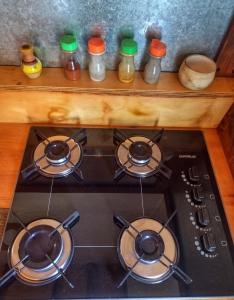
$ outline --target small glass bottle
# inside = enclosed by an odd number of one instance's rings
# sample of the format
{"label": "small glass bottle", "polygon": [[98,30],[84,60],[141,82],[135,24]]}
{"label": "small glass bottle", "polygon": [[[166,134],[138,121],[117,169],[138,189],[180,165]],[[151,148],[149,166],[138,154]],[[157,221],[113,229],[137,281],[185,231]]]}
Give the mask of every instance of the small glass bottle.
{"label": "small glass bottle", "polygon": [[79,62],[78,43],[75,36],[71,35],[65,35],[61,38],[60,42],[60,46],[62,50],[62,65],[64,69],[64,73],[65,77],[69,80],[78,80],[80,76],[80,64]]}
{"label": "small glass bottle", "polygon": [[34,54],[32,45],[28,44],[24,44],[20,49],[20,50],[22,57],[22,64],[21,66],[23,71],[25,75],[31,79],[35,79],[39,77],[41,75],[42,69],[42,64],[40,60]]}
{"label": "small glass bottle", "polygon": [[91,80],[96,81],[102,81],[105,79],[106,75],[106,70],[104,58],[105,48],[105,43],[103,39],[98,37],[94,37],[88,40],[88,51],[90,55],[89,66],[89,73]]}
{"label": "small glass bottle", "polygon": [[135,56],[137,53],[137,42],[132,39],[123,39],[121,43],[120,54],[121,52],[122,57],[121,61],[119,65],[118,76],[119,74],[119,80],[124,83],[129,83],[133,81],[135,77],[134,54]]}
{"label": "small glass bottle", "polygon": [[166,54],[166,45],[159,40],[157,39],[152,39],[149,49],[149,53],[150,57],[148,62],[145,67],[144,72],[144,81],[149,84],[155,84],[158,80],[160,75],[161,69],[161,60]]}

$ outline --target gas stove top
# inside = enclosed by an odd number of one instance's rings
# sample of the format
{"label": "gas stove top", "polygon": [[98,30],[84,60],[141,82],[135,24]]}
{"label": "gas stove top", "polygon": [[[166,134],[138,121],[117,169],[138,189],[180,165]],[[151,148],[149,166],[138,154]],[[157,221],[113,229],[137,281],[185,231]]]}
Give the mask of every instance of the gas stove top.
{"label": "gas stove top", "polygon": [[11,209],[3,238],[0,255],[0,299],[99,299],[112,298],[133,299],[138,298],[211,297],[234,296],[234,272],[233,245],[202,133],[197,131],[122,129],[86,129],[50,127],[31,127]]}

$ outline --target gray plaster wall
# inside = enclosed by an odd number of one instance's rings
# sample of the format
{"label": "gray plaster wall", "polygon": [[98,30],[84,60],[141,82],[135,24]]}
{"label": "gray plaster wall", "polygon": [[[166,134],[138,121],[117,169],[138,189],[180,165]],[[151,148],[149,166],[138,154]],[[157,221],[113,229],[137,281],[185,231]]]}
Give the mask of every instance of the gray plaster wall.
{"label": "gray plaster wall", "polygon": [[80,46],[82,67],[86,66],[88,57],[86,50],[87,39],[92,35],[101,35],[105,38],[107,46],[106,59],[108,68],[112,69],[116,68],[119,58],[118,50],[121,38],[133,35],[139,46],[139,50],[136,59],[136,65],[138,69],[143,67],[147,57],[147,47],[149,40],[153,37],[160,37],[167,45],[167,55],[163,60],[162,66],[164,71],[176,71],[184,56],[191,53],[199,53],[214,57],[233,14],[234,0],[132,0],[122,0],[116,1],[103,0],[0,0],[0,65],[16,65],[20,64],[18,49],[23,42],[33,42],[37,55],[42,59],[44,66],[60,66],[58,41],[60,36],[65,32],[72,32],[77,35]]}

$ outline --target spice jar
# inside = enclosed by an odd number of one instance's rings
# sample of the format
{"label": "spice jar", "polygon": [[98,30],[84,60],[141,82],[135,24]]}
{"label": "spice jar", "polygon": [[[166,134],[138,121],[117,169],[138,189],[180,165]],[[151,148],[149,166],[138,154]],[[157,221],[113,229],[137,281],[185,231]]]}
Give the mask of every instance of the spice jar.
{"label": "spice jar", "polygon": [[88,51],[90,55],[89,66],[89,73],[91,80],[96,81],[103,81],[105,78],[106,74],[106,70],[104,58],[105,48],[105,44],[103,39],[98,37],[92,37],[88,42]]}
{"label": "spice jar", "polygon": [[62,51],[62,65],[64,69],[64,73],[66,78],[69,80],[78,80],[80,76],[80,64],[79,62],[78,43],[75,36],[73,35],[65,35],[61,38],[60,42],[60,46]]}
{"label": "spice jar", "polygon": [[137,42],[132,39],[123,39],[121,43],[120,54],[121,52],[122,57],[121,61],[119,65],[119,70],[118,74],[119,76],[119,80],[124,83],[129,83],[133,81],[135,76],[134,56],[135,55],[137,54]]}
{"label": "spice jar", "polygon": [[157,82],[159,78],[161,70],[161,60],[166,54],[166,45],[159,40],[157,39],[152,39],[149,49],[149,53],[150,57],[148,62],[145,67],[144,72],[144,80],[146,83],[153,84]]}
{"label": "spice jar", "polygon": [[34,54],[32,45],[28,44],[24,44],[20,49],[20,50],[22,57],[22,64],[21,66],[23,71],[26,76],[32,79],[38,78],[41,74],[42,70],[42,64],[40,60]]}

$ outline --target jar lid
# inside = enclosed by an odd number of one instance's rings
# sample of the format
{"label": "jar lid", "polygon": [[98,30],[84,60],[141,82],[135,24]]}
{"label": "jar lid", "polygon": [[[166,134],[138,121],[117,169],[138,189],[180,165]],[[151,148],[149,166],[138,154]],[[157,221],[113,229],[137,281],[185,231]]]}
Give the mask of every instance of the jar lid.
{"label": "jar lid", "polygon": [[20,49],[20,51],[22,55],[22,59],[26,62],[31,62],[35,60],[35,57],[33,51],[33,46],[30,44],[23,44]]}
{"label": "jar lid", "polygon": [[60,46],[62,50],[71,52],[77,50],[78,48],[78,43],[75,36],[73,35],[64,35],[60,40]]}
{"label": "jar lid", "polygon": [[150,55],[158,57],[162,57],[166,55],[166,44],[165,44],[158,39],[152,39],[151,43],[150,44],[149,51]]}
{"label": "jar lid", "polygon": [[94,54],[101,54],[105,52],[105,43],[103,39],[98,37],[93,37],[89,39],[88,44],[88,49],[89,53]]}
{"label": "jar lid", "polygon": [[29,54],[33,53],[33,48],[31,44],[23,44],[20,49],[21,53],[25,54]]}
{"label": "jar lid", "polygon": [[121,43],[121,47],[120,48],[121,54],[126,55],[131,55],[131,56],[136,54],[138,49],[137,42],[135,40],[131,39],[123,39]]}

